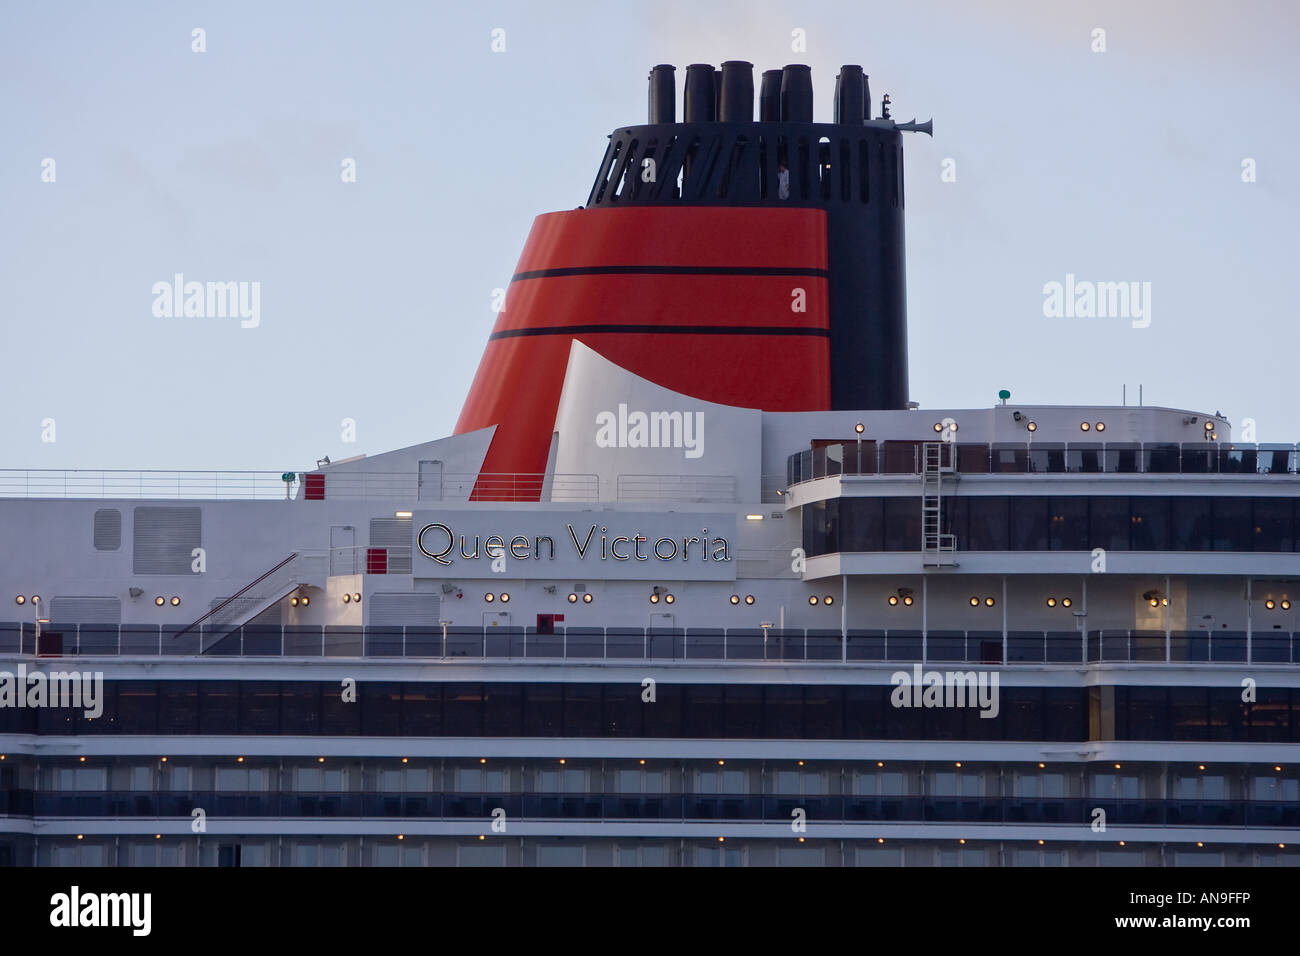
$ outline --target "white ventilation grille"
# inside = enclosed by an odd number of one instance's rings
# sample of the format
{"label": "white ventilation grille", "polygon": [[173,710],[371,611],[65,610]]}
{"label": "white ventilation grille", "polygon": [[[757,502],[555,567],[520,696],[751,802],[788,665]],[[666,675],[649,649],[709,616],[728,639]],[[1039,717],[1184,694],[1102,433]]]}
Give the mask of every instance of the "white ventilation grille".
{"label": "white ventilation grille", "polygon": [[369,544],[370,548],[385,548],[387,552],[387,573],[392,574],[411,573],[412,518],[371,518],[370,523]]}
{"label": "white ventilation grille", "polygon": [[119,597],[92,597],[56,596],[51,599],[50,616],[51,622],[57,624],[121,624],[121,602]]}
{"label": "white ventilation grille", "polygon": [[366,596],[370,626],[396,627],[401,626],[437,626],[440,616],[441,599],[439,594],[422,592],[418,593],[386,593],[370,594]]}
{"label": "white ventilation grille", "polygon": [[133,571],[137,574],[190,574],[194,548],[201,548],[201,509],[197,507],[175,507],[139,506],[134,509],[133,546]]}
{"label": "white ventilation grille", "polygon": [[95,511],[93,521],[93,538],[95,550],[103,551],[115,551],[121,548],[121,512],[116,509],[100,509]]}

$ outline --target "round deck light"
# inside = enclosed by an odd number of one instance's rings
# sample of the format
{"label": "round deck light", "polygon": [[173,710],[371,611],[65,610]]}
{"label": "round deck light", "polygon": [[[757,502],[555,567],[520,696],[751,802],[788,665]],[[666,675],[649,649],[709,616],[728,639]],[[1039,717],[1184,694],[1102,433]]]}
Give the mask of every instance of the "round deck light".
{"label": "round deck light", "polygon": [[303,595],[300,600],[302,606],[308,606],[310,602],[310,598],[306,595]]}
{"label": "round deck light", "polygon": [[1080,423],[1080,427],[1081,431],[1087,432],[1090,428],[1090,424],[1085,421]]}
{"label": "round deck light", "polygon": [[487,603],[492,603],[495,599],[495,595],[489,592],[484,594],[484,601]]}
{"label": "round deck light", "polygon": [[589,604],[593,602],[593,595],[589,592],[583,594],[583,603]]}
{"label": "round deck light", "polygon": [[1062,606],[1069,608],[1072,604],[1072,600],[1068,597],[1062,599]]}
{"label": "round deck light", "polygon": [[942,432],[943,426],[941,422],[936,422],[933,426],[933,430],[937,433]]}
{"label": "round deck light", "polygon": [[510,596],[508,592],[501,592],[499,598],[502,603],[508,603],[510,599]]}
{"label": "round deck light", "polygon": [[578,599],[576,593],[571,592],[567,599],[569,603],[576,603]]}
{"label": "round deck light", "polygon": [[[890,606],[897,606],[899,598],[895,595],[890,595],[887,600]],[[810,598],[810,603],[815,604],[816,602],[816,597]]]}
{"label": "round deck light", "polygon": [[181,602],[180,596],[173,596],[170,601],[171,605],[174,607],[179,606]]}
{"label": "round deck light", "polygon": [[15,596],[15,603],[18,605],[22,605],[26,603],[26,597],[20,594]]}
{"label": "round deck light", "polygon": [[834,602],[834,598],[830,595],[826,595],[823,599],[823,604],[830,607]]}
{"label": "round deck light", "polygon": [[351,593],[344,593],[342,596],[342,603],[347,604],[351,602]]}
{"label": "round deck light", "polygon": [[729,600],[732,605],[738,605],[740,600],[739,596],[735,594],[730,596]]}
{"label": "round deck light", "polygon": [[1291,601],[1283,599],[1280,603],[1280,608],[1283,610],[1289,610],[1291,606]]}
{"label": "round deck light", "polygon": [[995,606],[995,598],[991,597],[986,597],[985,602],[986,606],[991,607]]}
{"label": "round deck light", "polygon": [[353,592],[353,601],[356,603],[361,603],[361,592]]}
{"label": "round deck light", "polygon": [[755,597],[752,595],[746,595],[745,600],[746,605],[753,605],[755,602]]}
{"label": "round deck light", "polygon": [[903,603],[907,606],[911,606],[914,601],[913,597],[910,595],[906,595],[903,599]]}
{"label": "round deck light", "polygon": [[970,599],[970,605],[973,607],[978,607],[979,603],[979,598],[973,595]]}
{"label": "round deck light", "polygon": [[675,599],[674,595],[670,593],[665,595],[665,602],[669,604],[674,603]]}
{"label": "round deck light", "polygon": [[1037,426],[1036,422],[1031,420],[1028,423],[1026,427],[1028,431],[1033,432],[1037,431]]}
{"label": "round deck light", "polygon": [[865,431],[863,423],[859,422],[855,426],[855,432],[860,435]]}
{"label": "round deck light", "polygon": [[1273,610],[1276,606],[1273,600],[1270,599],[1265,601],[1265,607],[1270,610]]}
{"label": "round deck light", "polygon": [[160,607],[165,604],[165,599],[160,595],[155,598],[155,604]]}
{"label": "round deck light", "polygon": [[1056,599],[1052,597],[1048,597],[1046,600],[1046,605],[1051,608],[1056,606]]}
{"label": "round deck light", "polygon": [[659,603],[660,597],[658,593],[651,593],[649,598],[650,603],[655,604]]}
{"label": "round deck light", "polygon": [[1105,423],[1098,421],[1095,426],[1095,430],[1099,432],[1104,431],[1106,427]]}

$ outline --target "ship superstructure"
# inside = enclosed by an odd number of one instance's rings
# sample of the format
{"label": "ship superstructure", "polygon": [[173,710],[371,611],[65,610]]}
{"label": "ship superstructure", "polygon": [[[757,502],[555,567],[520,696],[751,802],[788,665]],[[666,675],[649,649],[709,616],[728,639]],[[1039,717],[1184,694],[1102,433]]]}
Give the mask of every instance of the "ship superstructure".
{"label": "ship superstructure", "polygon": [[[1295,865],[1300,809],[1297,447],[1236,443],[1222,415],[1161,407],[1019,405],[1006,393],[991,408],[922,409],[908,399],[905,329],[902,131],[931,129],[876,112],[862,68],[843,66],[836,82],[834,124],[813,124],[811,71],[798,65],[763,73],[757,93],[749,63],[688,66],[679,123],[673,67],[651,70],[649,123],[614,130],[585,207],[537,218],[453,437],[295,473],[0,472],[0,619],[0,864],[97,865]],[[99,674],[95,700],[50,707],[56,689]]]}

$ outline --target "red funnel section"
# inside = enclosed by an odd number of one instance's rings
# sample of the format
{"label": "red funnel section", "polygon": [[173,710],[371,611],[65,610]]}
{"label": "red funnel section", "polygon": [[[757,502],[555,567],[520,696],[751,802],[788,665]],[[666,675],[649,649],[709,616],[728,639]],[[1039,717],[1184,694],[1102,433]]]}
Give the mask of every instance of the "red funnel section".
{"label": "red funnel section", "polygon": [[[616,364],[666,388],[709,402],[775,411],[825,410],[830,407],[826,218],[820,208],[640,207],[546,213],[535,221],[455,430],[456,434],[498,425],[482,469],[484,474],[544,472],[572,340],[577,339]],[[518,497],[490,493],[479,487],[475,499]]]}

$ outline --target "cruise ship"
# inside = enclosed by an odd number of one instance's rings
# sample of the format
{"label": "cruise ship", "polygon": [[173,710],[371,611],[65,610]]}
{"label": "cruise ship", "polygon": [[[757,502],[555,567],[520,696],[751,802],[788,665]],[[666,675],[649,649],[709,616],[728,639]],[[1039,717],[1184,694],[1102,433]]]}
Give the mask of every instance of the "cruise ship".
{"label": "cruise ship", "polygon": [[0,858],[9,866],[1288,866],[1300,861],[1300,529],[1295,445],[1240,443],[1219,412],[1158,407],[1023,404],[1005,388],[975,408],[925,408],[908,393],[902,134],[933,131],[930,122],[897,121],[857,65],[835,77],[833,123],[814,123],[810,68],[688,65],[666,65],[649,71],[647,123],[613,130],[584,205],[536,218],[492,329],[480,365],[452,436],[381,454],[269,472],[0,471]]}

